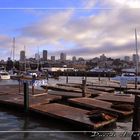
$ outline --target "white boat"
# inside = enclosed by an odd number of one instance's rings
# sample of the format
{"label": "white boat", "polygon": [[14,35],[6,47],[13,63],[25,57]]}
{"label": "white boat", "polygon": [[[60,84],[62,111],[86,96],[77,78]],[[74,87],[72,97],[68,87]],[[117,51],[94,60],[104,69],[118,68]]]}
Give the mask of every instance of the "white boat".
{"label": "white boat", "polygon": [[32,76],[39,77],[41,76],[41,72],[40,72],[36,70],[30,70],[26,71],[24,74],[23,72],[23,76],[30,78],[34,77]]}
{"label": "white boat", "polygon": [[2,71],[0,73],[0,79],[3,80],[9,80],[10,78],[10,76],[8,72]]}
{"label": "white boat", "polygon": [[140,83],[140,76],[137,76],[134,74],[136,73],[122,73],[122,75],[121,76],[117,76],[110,79],[113,81],[119,82],[123,81],[127,81],[127,83],[135,83],[136,78],[137,77],[137,83]]}

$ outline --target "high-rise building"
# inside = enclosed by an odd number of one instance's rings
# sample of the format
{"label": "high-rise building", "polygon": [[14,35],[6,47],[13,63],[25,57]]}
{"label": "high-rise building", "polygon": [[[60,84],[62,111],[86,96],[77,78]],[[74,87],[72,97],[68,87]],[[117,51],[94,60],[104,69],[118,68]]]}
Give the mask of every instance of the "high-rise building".
{"label": "high-rise building", "polygon": [[129,62],[130,61],[130,57],[129,56],[125,56],[124,59],[124,61]]}
{"label": "high-rise building", "polygon": [[46,61],[47,61],[47,57],[48,53],[47,50],[43,50],[43,60]]}
{"label": "high-rise building", "polygon": [[25,61],[25,51],[21,50],[23,51],[20,51],[20,61]]}
{"label": "high-rise building", "polygon": [[76,60],[76,56],[73,56],[72,59],[73,62],[77,61]]}
{"label": "high-rise building", "polygon": [[66,61],[66,53],[63,53],[63,51],[60,55],[60,60],[62,61]]}
{"label": "high-rise building", "polygon": [[51,56],[51,61],[55,61],[55,56]]}
{"label": "high-rise building", "polygon": [[35,60],[39,60],[40,59],[40,55],[37,53],[35,53]]}
{"label": "high-rise building", "polygon": [[100,57],[101,62],[102,61],[106,61],[107,58],[103,53]]}
{"label": "high-rise building", "polygon": [[135,64],[138,60],[139,63],[139,55],[133,54],[132,59],[132,60]]}

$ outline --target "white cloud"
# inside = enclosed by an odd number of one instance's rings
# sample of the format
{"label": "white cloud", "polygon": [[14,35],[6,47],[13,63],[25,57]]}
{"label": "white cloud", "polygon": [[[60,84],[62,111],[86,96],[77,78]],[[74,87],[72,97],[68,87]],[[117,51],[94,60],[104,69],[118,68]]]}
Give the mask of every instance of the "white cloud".
{"label": "white cloud", "polygon": [[[85,55],[83,56],[93,57],[101,53],[105,53],[111,56],[117,56],[130,54],[131,49],[133,53],[133,44],[135,40],[134,37],[134,29],[137,28],[138,36],[140,31],[140,9],[136,6],[139,2],[138,0],[134,1],[134,4],[131,0],[125,1],[110,0],[98,1],[94,1],[90,0],[86,1],[84,6],[93,9],[98,2],[98,6],[105,7],[113,7],[110,9],[98,9],[98,12],[93,10],[93,14],[87,15],[80,15],[80,11],[74,10],[67,10],[56,13],[56,12],[46,16],[42,18],[37,22],[35,22],[25,27],[18,30],[21,34],[17,38],[17,48],[18,46],[17,53],[25,45],[30,49],[37,46],[50,46],[52,50],[57,50],[63,49],[67,51],[72,51],[68,54],[75,55],[76,53],[80,56]],[[72,42],[76,47],[70,50],[64,45],[68,46],[60,41],[63,40],[67,43]],[[5,40],[0,35],[0,40]],[[124,47],[125,53],[121,53]],[[34,52],[30,51],[28,55]],[[86,10],[81,12],[81,13],[86,12]],[[137,39],[139,40],[139,35]]]}
{"label": "white cloud", "polygon": [[83,3],[83,7],[86,9],[90,9],[96,6],[96,5],[98,1],[99,0],[84,0]]}
{"label": "white cloud", "polygon": [[[139,18],[140,14],[139,15],[140,11],[139,9],[122,9],[118,10],[114,9],[114,10],[105,11],[101,11],[98,15],[92,15],[78,18],[73,18],[72,19],[73,11],[63,12],[53,15],[48,18],[46,18],[39,22],[24,28],[23,31],[23,36],[27,35],[27,40],[22,38],[22,40],[28,42],[27,44],[34,45],[39,45],[37,44],[44,45],[51,44],[54,48],[59,49],[63,46],[64,47],[62,48],[67,50],[60,41],[62,39],[69,42],[74,42],[76,47],[85,48],[93,48],[98,50],[99,48],[104,46],[108,47],[105,45],[109,43],[114,44],[115,48],[117,45],[118,47],[129,43],[133,41],[134,39],[134,28],[137,28],[138,31],[140,31],[140,22]],[[111,50],[104,49],[105,53],[109,53],[107,52]],[[94,56],[94,51],[93,53],[93,58]],[[39,43],[38,41],[39,38]],[[113,50],[113,45],[112,48]]]}
{"label": "white cloud", "polygon": [[116,3],[121,4],[119,5],[127,6],[131,8],[140,8],[140,0],[120,0],[122,1],[116,0]]}

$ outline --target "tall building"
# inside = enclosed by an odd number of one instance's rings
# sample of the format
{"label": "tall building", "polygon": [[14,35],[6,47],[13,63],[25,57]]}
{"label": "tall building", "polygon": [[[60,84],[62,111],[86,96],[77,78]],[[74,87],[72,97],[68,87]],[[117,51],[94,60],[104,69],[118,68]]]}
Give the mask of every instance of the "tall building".
{"label": "tall building", "polygon": [[51,56],[51,61],[55,61],[55,56]]}
{"label": "tall building", "polygon": [[35,60],[39,60],[40,59],[40,55],[37,53],[35,53]]}
{"label": "tall building", "polygon": [[47,61],[47,57],[48,53],[47,50],[43,50],[43,60],[46,61]]}
{"label": "tall building", "polygon": [[25,51],[21,50],[23,51],[20,51],[20,61],[25,61]]}
{"label": "tall building", "polygon": [[100,57],[101,62],[102,61],[106,61],[107,58],[103,53]]}
{"label": "tall building", "polygon": [[66,61],[66,53],[63,53],[63,51],[60,55],[60,60],[62,61]]}
{"label": "tall building", "polygon": [[73,56],[72,59],[73,62],[77,61],[76,60],[76,56]]}
{"label": "tall building", "polygon": [[124,61],[129,62],[130,61],[130,57],[129,56],[125,56],[124,59]]}
{"label": "tall building", "polygon": [[138,60],[139,63],[139,55],[133,54],[132,59],[132,60],[135,64]]}

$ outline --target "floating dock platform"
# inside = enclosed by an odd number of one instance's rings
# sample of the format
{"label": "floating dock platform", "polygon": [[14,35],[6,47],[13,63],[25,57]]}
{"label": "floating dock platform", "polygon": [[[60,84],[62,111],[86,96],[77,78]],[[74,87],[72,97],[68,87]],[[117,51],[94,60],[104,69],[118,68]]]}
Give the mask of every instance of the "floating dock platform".
{"label": "floating dock platform", "polygon": [[[100,115],[106,114],[106,116],[109,116],[109,119],[104,118],[94,119],[97,118],[97,114],[95,113],[91,114],[94,116],[88,115],[89,111],[84,109],[77,108],[66,105],[55,103],[50,103],[53,101],[60,100],[61,98],[61,96],[51,95],[47,94],[43,93],[45,94],[41,94],[33,95],[29,94],[29,110],[33,112],[35,112],[46,115],[47,116],[52,117],[59,120],[59,119],[66,122],[79,126],[86,128],[88,130],[96,130],[105,126],[113,123],[117,120],[116,116],[113,116],[113,115],[106,112]],[[6,89],[4,93],[0,94],[0,104],[4,105],[8,107],[14,107],[15,110],[15,106],[19,108],[21,108],[21,112],[24,112],[24,110],[22,110],[24,106],[24,98],[23,94],[17,94],[18,88],[15,86],[5,86],[4,85],[3,89],[1,85],[2,92],[4,92],[4,88]]]}
{"label": "floating dock platform", "polygon": [[75,105],[77,105],[83,107],[85,107],[91,109],[99,109],[107,111],[112,113],[116,115],[121,118],[122,117],[130,115],[133,113],[133,110],[129,111],[122,111],[118,109],[115,109],[111,107],[113,104],[109,102],[98,100],[92,98],[88,98],[85,97],[81,98],[76,98],[70,99],[67,101]]}
{"label": "floating dock platform", "polygon": [[110,120],[106,121],[101,121],[97,122],[91,121],[87,114],[90,111],[86,110],[77,108],[69,106],[56,103],[51,103],[53,104],[48,104],[36,106],[32,108],[35,112],[38,112],[45,115],[55,118],[60,119],[64,121],[71,122],[69,123],[77,124],[79,128],[79,126],[81,126],[86,128],[90,130],[96,130],[106,125],[108,125],[116,121],[117,118],[116,118],[112,116],[112,118]]}
{"label": "floating dock platform", "polygon": [[119,103],[123,103],[134,104],[134,95],[130,96],[126,95],[126,96],[122,94],[123,95],[119,94],[108,93],[102,94],[101,94],[97,97],[94,98],[96,99],[105,101]]}

